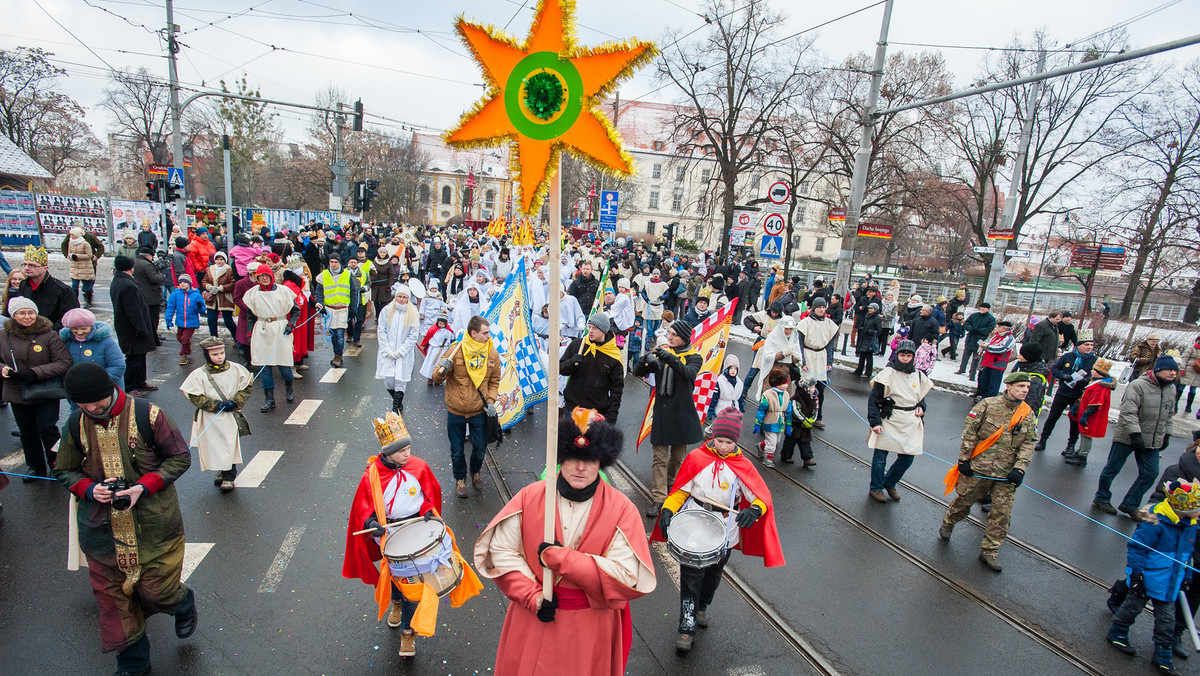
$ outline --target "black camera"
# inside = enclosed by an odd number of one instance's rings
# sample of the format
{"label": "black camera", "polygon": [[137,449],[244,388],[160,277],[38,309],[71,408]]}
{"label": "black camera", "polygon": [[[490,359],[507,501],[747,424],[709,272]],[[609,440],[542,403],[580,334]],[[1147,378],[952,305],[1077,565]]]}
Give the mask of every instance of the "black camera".
{"label": "black camera", "polygon": [[112,508],[120,511],[124,511],[130,509],[132,501],[131,497],[127,495],[115,495],[116,492],[125,490],[133,486],[123,478],[116,478],[102,483],[108,490],[114,493],[111,502]]}

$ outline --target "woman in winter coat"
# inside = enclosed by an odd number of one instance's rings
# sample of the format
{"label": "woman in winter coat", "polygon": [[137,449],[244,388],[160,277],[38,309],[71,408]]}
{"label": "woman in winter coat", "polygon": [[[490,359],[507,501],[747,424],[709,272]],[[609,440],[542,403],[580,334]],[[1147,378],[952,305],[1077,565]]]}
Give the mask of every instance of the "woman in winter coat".
{"label": "woman in winter coat", "polygon": [[211,336],[217,336],[218,328],[218,317],[222,318],[232,338],[237,336],[237,326],[233,318],[234,303],[233,298],[233,291],[236,280],[226,254],[222,251],[217,251],[213,257],[213,263],[205,272],[200,287],[202,297],[206,304],[208,328]]}
{"label": "woman in winter coat", "polygon": [[[1181,359],[1180,371],[1176,396],[1176,402],[1182,396],[1184,389],[1188,390],[1184,413],[1191,413],[1197,389],[1200,389],[1200,336],[1197,336],[1192,344],[1185,350]],[[1195,418],[1200,419],[1200,410],[1198,410]]]}
{"label": "woman in winter coat", "polygon": [[[94,314],[87,309],[75,308],[68,311],[63,317],[63,327],[58,334],[67,348],[73,363],[89,362],[98,364],[106,370],[116,385],[123,385],[126,368],[126,360],[110,326],[103,322],[97,321]],[[78,407],[74,402],[68,399],[72,413]]]}
{"label": "woman in winter coat", "polygon": [[[11,318],[5,321],[0,336],[0,379],[3,401],[11,405],[28,468],[27,475],[47,478],[56,458],[54,447],[60,437],[58,423],[60,399],[56,398],[25,399],[25,387],[64,375],[72,363],[69,352],[49,319],[38,315],[36,305],[28,298],[18,297],[9,301],[8,312]],[[35,479],[25,478],[26,484]]]}
{"label": "woman in winter coat", "polygon": [[98,255],[85,237],[84,229],[80,227],[73,227],[63,246],[65,256],[70,263],[70,270],[69,275],[72,285],[72,290],[78,298],[81,282],[83,287],[84,307],[89,308],[92,303],[94,282],[96,278],[95,268],[92,263],[98,259]]}
{"label": "woman in winter coat", "polygon": [[852,375],[859,377],[870,378],[873,372],[874,357],[879,348],[884,335],[882,319],[879,312],[879,304],[872,302],[867,307],[867,313],[860,321],[858,332],[858,340],[855,349],[858,359],[858,365]]}
{"label": "woman in winter coat", "polygon": [[371,262],[370,279],[370,299],[373,304],[377,321],[382,308],[392,301],[390,289],[395,280],[393,279],[399,270],[398,258],[394,265],[387,254],[386,249],[380,248],[375,259]]}
{"label": "woman in winter coat", "polygon": [[[867,416],[871,429],[867,444],[874,452],[871,470],[869,497],[878,502],[886,503],[889,499],[900,500],[900,495],[896,487],[916,456],[923,453],[923,418],[926,408],[925,397],[933,386],[932,381],[913,366],[916,348],[912,341],[904,340],[898,344],[895,357],[871,382],[872,388],[868,401]],[[896,459],[885,473],[888,452],[896,453]]]}
{"label": "woman in winter coat", "polygon": [[393,301],[382,309],[378,322],[378,337],[379,345],[375,378],[384,381],[386,389],[391,396],[394,410],[402,413],[404,395],[415,363],[416,345],[420,337],[420,317],[415,304],[410,301],[411,293],[408,286],[398,283],[392,287]]}

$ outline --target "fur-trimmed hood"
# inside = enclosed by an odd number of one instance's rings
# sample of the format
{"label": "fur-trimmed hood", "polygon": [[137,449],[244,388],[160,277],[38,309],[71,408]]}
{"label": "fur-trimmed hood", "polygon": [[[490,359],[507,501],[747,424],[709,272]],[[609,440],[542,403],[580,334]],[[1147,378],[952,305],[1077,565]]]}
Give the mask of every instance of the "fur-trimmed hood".
{"label": "fur-trimmed hood", "polygon": [[97,320],[93,326],[93,330],[84,341],[77,341],[72,333],[70,328],[65,327],[59,330],[60,337],[65,343],[69,345],[76,342],[101,342],[109,338],[113,337],[113,331],[110,325],[104,322]]}
{"label": "fur-trimmed hood", "polygon": [[24,327],[11,318],[7,319],[4,324],[4,328],[6,332],[15,337],[27,340],[32,340],[48,331],[52,330],[53,324],[48,318],[39,315],[33,324],[29,327]]}

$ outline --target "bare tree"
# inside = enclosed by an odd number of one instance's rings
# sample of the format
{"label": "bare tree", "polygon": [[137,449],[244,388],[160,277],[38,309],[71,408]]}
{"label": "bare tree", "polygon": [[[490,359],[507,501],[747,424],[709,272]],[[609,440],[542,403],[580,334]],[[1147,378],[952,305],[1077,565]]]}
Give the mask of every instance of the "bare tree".
{"label": "bare tree", "polygon": [[765,141],[773,130],[774,120],[784,112],[808,76],[804,64],[810,43],[782,35],[783,15],[770,10],[765,0],[747,0],[740,8],[725,0],[710,0],[705,9],[706,18],[711,17],[705,35],[699,42],[686,45],[677,40],[658,63],[658,79],[674,85],[683,99],[672,133],[664,136],[677,142],[679,154],[714,160],[721,189],[723,224],[719,250],[722,257],[728,252],[739,176],[764,164]]}
{"label": "bare tree", "polygon": [[53,66],[48,59],[54,54],[35,48],[18,47],[14,50],[0,50],[0,130],[15,144],[56,176],[67,169],[80,166],[98,149],[98,144],[84,119],[86,113],[77,102],[57,90],[57,80],[66,74],[63,69]]}

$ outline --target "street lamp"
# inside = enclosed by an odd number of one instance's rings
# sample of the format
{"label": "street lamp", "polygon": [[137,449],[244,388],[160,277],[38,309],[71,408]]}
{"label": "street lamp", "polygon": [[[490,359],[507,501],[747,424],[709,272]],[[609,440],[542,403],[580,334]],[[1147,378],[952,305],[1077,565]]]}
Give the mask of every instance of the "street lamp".
{"label": "street lamp", "polygon": [[593,180],[589,191],[586,196],[587,200],[587,214],[586,212],[587,229],[591,230],[591,218],[594,200],[598,197],[595,187],[595,184]]}
{"label": "street lamp", "polygon": [[467,197],[467,220],[473,220],[473,205],[474,191],[477,186],[474,178],[473,167],[469,172],[465,185]]}

